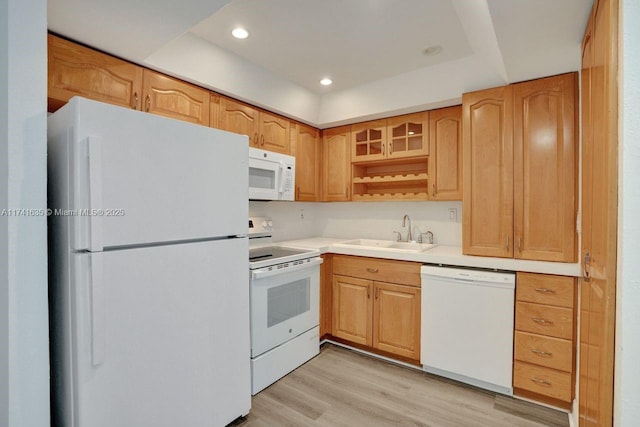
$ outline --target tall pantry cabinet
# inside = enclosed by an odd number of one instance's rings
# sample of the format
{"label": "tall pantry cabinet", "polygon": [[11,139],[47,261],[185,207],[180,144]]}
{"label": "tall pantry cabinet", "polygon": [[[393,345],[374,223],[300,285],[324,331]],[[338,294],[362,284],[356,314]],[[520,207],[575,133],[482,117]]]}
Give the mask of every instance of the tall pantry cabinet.
{"label": "tall pantry cabinet", "polygon": [[577,243],[576,220],[577,208],[577,73],[570,73],[463,95],[463,161],[465,173],[463,189],[463,250],[465,254],[548,261],[575,262]]}

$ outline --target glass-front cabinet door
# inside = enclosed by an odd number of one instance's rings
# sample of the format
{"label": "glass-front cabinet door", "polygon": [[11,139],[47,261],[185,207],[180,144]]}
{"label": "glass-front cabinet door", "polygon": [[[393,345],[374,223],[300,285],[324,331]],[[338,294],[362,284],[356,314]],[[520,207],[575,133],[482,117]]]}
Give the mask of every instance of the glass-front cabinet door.
{"label": "glass-front cabinet door", "polygon": [[424,112],[400,116],[388,119],[387,129],[388,133],[387,137],[388,141],[387,158],[401,158],[408,157],[425,156],[429,154],[428,121],[428,112]]}
{"label": "glass-front cabinet door", "polygon": [[356,124],[352,126],[352,163],[367,161],[372,161],[385,159],[388,149],[387,144],[386,119]]}

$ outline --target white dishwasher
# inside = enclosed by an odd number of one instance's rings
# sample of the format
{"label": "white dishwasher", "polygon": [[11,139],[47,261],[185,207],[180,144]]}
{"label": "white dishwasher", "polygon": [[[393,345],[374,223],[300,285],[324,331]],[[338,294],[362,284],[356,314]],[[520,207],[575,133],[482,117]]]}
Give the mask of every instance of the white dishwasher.
{"label": "white dishwasher", "polygon": [[507,395],[513,395],[512,382],[514,307],[515,273],[490,271],[430,265],[424,265],[421,269],[422,286],[421,347],[421,362],[425,371]]}

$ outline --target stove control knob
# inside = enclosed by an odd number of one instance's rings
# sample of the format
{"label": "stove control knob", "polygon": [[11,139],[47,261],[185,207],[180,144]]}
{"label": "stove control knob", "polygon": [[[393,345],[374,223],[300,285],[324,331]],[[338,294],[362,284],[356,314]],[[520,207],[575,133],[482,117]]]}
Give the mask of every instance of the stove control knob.
{"label": "stove control knob", "polygon": [[267,221],[263,221],[262,224],[261,223],[263,229],[267,229],[268,225],[267,226]]}
{"label": "stove control knob", "polygon": [[267,225],[270,230],[273,226],[273,224],[271,220],[269,220],[268,222],[267,220]]}

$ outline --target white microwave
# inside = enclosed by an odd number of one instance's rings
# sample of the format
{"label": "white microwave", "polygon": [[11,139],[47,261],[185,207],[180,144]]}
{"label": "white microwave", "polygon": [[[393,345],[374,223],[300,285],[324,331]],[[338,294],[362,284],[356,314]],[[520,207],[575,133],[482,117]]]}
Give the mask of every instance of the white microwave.
{"label": "white microwave", "polygon": [[288,155],[273,152],[254,148],[249,148],[249,200],[294,200],[295,178],[295,157]]}

